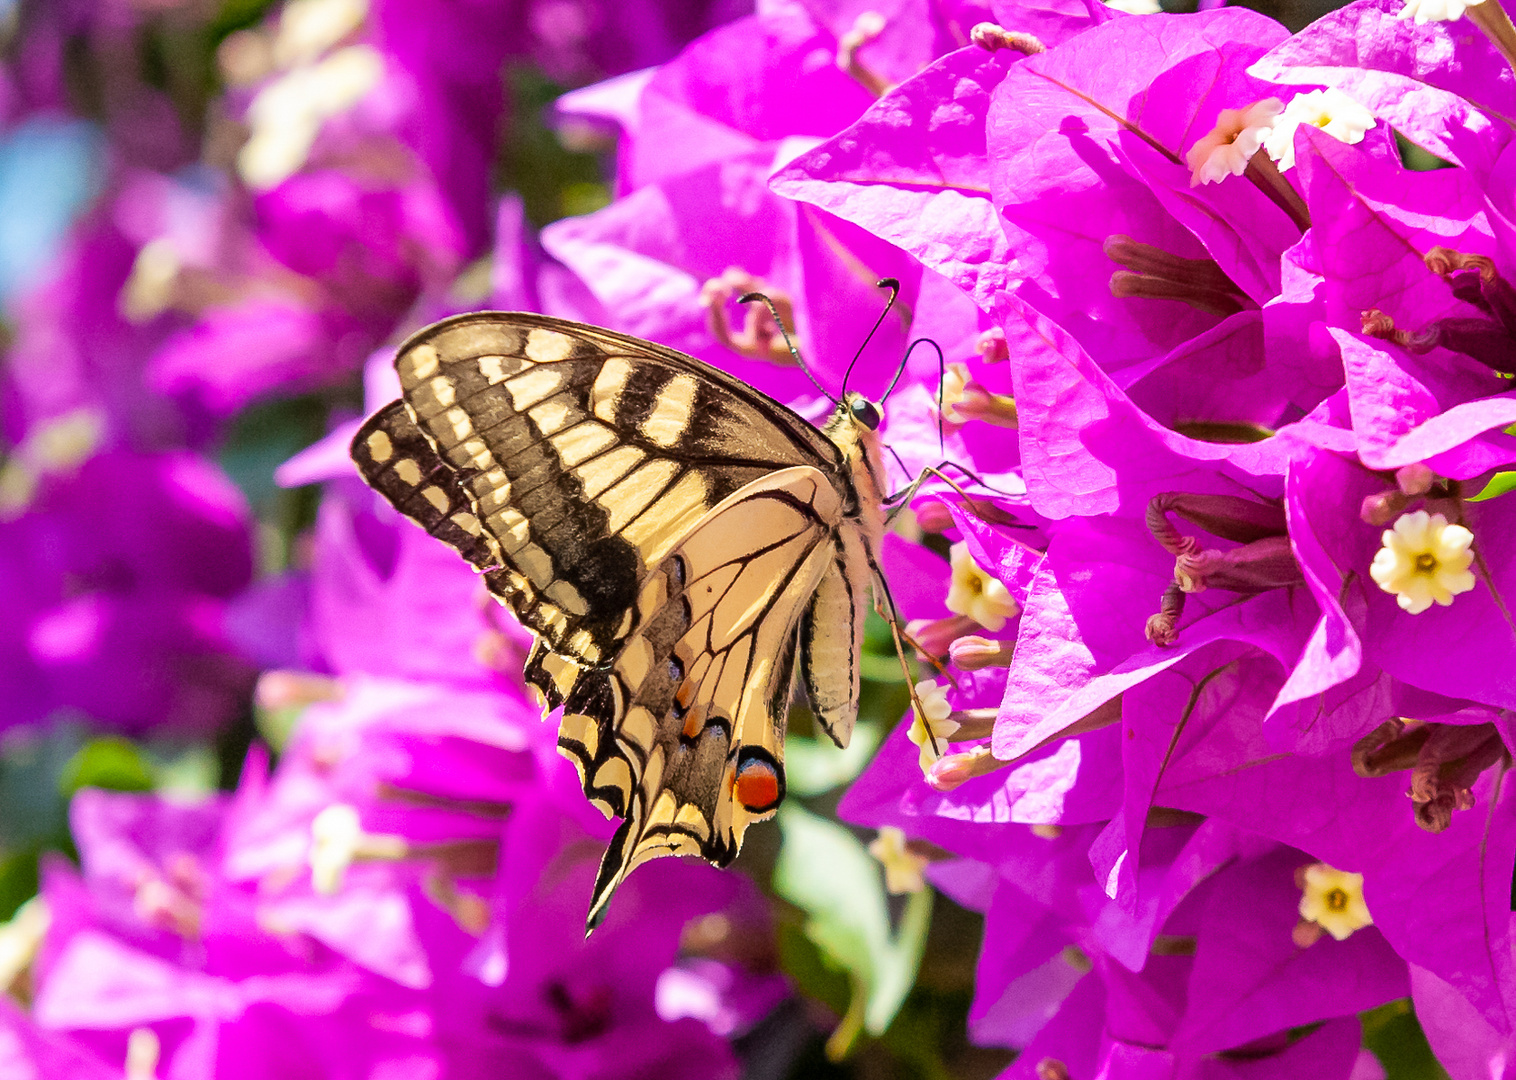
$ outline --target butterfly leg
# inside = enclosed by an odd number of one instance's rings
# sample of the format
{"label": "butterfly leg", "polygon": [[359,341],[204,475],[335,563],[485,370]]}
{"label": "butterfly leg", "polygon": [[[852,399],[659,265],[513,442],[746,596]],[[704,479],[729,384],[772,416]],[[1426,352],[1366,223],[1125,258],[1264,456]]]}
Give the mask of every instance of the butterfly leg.
{"label": "butterfly leg", "polygon": [[[916,690],[916,680],[907,659],[906,642],[911,640],[907,632],[881,569],[870,553],[869,561],[874,575],[875,609],[887,623],[891,632],[896,652],[905,680],[914,712],[926,723],[925,707]],[[932,741],[934,751],[940,755],[946,752],[946,745],[940,745],[937,737],[928,726],[928,734]],[[911,641],[912,649],[922,655],[926,654]],[[941,667],[933,657],[931,661],[940,673]]]}
{"label": "butterfly leg", "polygon": [[886,515],[886,525],[908,506],[922,484],[930,477],[934,476],[942,481],[971,504],[975,501],[958,483],[941,471],[945,467],[951,466],[967,475],[973,482],[990,491],[1009,496],[1011,493],[1000,491],[987,483],[971,471],[953,462],[943,461],[937,465],[923,468],[916,478],[904,489],[885,498],[884,503],[893,507]]}

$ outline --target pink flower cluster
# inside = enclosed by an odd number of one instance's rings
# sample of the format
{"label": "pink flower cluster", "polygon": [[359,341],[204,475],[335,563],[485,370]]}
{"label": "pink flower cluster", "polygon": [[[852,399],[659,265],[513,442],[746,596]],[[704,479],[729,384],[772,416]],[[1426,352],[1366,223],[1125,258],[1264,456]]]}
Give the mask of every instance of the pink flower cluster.
{"label": "pink flower cluster", "polygon": [[[864,349],[847,388],[879,397],[918,338],[883,412],[892,484],[915,492],[886,543],[886,570],[922,663],[922,715],[863,717],[882,737],[873,760],[791,773],[792,804],[851,781],[838,815],[870,829],[893,890],[934,888],[984,918],[969,1037],[1017,1054],[1003,1076],[1031,1080],[1371,1080],[1385,1075],[1374,1025],[1411,1008],[1453,1080],[1498,1077],[1516,1048],[1516,793],[1516,499],[1516,35],[1497,0],[1467,6],[1358,0],[1295,34],[1251,9],[1131,15],[1093,0],[763,3],[754,14],[722,3],[292,1],[260,22],[217,31],[220,79],[196,141],[165,90],[131,81],[101,109],[101,185],[46,272],[7,301],[15,328],[3,371],[0,545],[7,574],[0,723],[25,735],[68,716],[128,734],[223,739],[254,712],[278,760],[256,743],[225,794],[80,792],[69,811],[79,862],[44,857],[40,896],[0,933],[10,1053],[40,1076],[158,1079],[782,1076],[777,1031],[814,1031],[799,1005],[776,948],[772,907],[749,877],[669,858],[638,868],[588,942],[583,908],[610,825],[589,809],[519,676],[529,641],[455,555],[397,516],[355,476],[345,450],[360,415],[394,399],[393,344],[416,326],[469,307],[531,310],[610,327],[690,352],[819,423],[832,406],[790,359],[771,314],[736,298],[764,290],[822,383],[835,393],[880,310],[879,278],[901,282],[900,303]],[[843,1031],[882,1034],[906,995],[930,908],[911,901],[892,932],[882,882],[851,898],[792,881],[812,815],[785,816],[773,886],[806,911],[810,945],[852,977]],[[534,229],[517,194],[493,195],[514,116],[501,72],[526,63],[573,84],[548,117],[565,143],[616,147],[608,206]],[[43,10],[4,79],[6,131],[64,103],[69,48],[100,54],[161,24],[109,4],[93,14]],[[818,912],[834,900],[884,942],[859,964]],[[260,416],[316,422],[257,444]]]}

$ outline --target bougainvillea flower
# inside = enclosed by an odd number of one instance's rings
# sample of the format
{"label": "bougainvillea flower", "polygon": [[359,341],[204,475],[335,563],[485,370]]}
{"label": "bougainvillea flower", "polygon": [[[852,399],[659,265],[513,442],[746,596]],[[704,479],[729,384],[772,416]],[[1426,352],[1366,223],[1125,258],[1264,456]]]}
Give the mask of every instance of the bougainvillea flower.
{"label": "bougainvillea flower", "polygon": [[636,1076],[706,1077],[736,1075],[729,1046],[695,1018],[664,1021],[654,1008],[660,974],[673,964],[686,923],[697,915],[719,911],[731,904],[743,882],[687,860],[663,860],[631,878],[605,922],[586,940],[582,928],[584,900],[594,876],[603,827],[586,834],[584,817],[576,811],[567,815],[550,796],[521,805],[506,826],[497,901],[504,930],[503,966],[490,987],[457,984],[440,990],[439,1036],[481,1076],[508,1054],[522,1076],[597,1078]]}
{"label": "bougainvillea flower", "polygon": [[69,474],[44,478],[27,503],[0,525],[15,587],[8,594],[7,628],[13,642],[4,657],[8,723],[38,721],[61,709],[76,709],[103,724],[131,731],[148,731],[160,725],[204,731],[236,714],[250,681],[250,672],[233,653],[222,624],[226,601],[246,584],[252,571],[246,502],[217,468],[188,452],[148,455],[120,451],[96,454]]}
{"label": "bougainvillea flower", "polygon": [[[850,225],[791,204],[767,192],[768,154],[759,152],[690,171],[663,183],[642,188],[591,216],[559,222],[543,231],[546,250],[577,273],[593,290],[613,327],[671,345],[721,366],[784,401],[815,396],[815,389],[799,370],[744,358],[719,345],[709,326],[712,318],[735,319],[740,308],[723,303],[713,312],[701,298],[701,286],[735,265],[793,303],[800,347],[818,378],[834,395],[841,387],[843,373],[879,313],[887,294],[875,286],[876,276],[894,276],[908,282],[916,275],[904,256]],[[904,326],[892,318],[869,345],[868,384],[860,381],[859,390],[878,394],[905,348]],[[853,269],[856,259],[872,271],[861,277]]]}
{"label": "bougainvillea flower", "polygon": [[[419,1067],[432,1056],[425,1031],[386,1024],[383,1018],[413,1014],[424,1004],[418,994],[365,974],[306,937],[284,936],[258,922],[256,896],[231,887],[220,875],[221,828],[238,807],[221,804],[184,805],[149,796],[84,793],[75,808],[84,875],[55,864],[48,871],[43,891],[53,920],[36,973],[35,1018],[45,1028],[69,1033],[108,1064],[123,1062],[132,1043],[151,1042],[159,1076],[195,1075],[233,1080],[299,1067],[336,1075],[356,1062],[370,1069],[403,1061]],[[241,797],[257,797],[256,768]]]}
{"label": "bougainvillea flower", "polygon": [[[992,316],[1005,317],[996,290],[1012,289],[1028,304],[1059,321],[1110,370],[1167,351],[1248,302],[1263,303],[1279,290],[1279,254],[1299,237],[1299,227],[1247,183],[1192,196],[1182,155],[1210,127],[1221,107],[1247,107],[1267,88],[1242,71],[1282,29],[1237,13],[1216,12],[1213,22],[1117,19],[1043,54],[965,50],[945,58],[885,97],[850,131],[804,156],[776,175],[775,190],[825,207],[897,243],[970,293]],[[1235,290],[1243,299],[1181,307],[1111,294],[1108,243],[1119,241],[1134,247],[1128,266],[1149,250],[1164,256],[1191,277],[1211,260],[1222,260],[1209,290]],[[1184,71],[1208,63],[1218,86],[1200,101],[1180,73],[1147,89],[1149,69]],[[1137,77],[1134,68],[1111,69],[1096,57],[1150,48],[1163,53]],[[1090,138],[1113,158],[1098,174],[1078,154]],[[938,114],[932,104],[950,91],[961,104],[954,112]],[[1080,219],[1080,244],[1070,245],[1066,233],[1071,212]],[[1081,136],[1059,131],[1065,114],[1079,116]],[[1052,232],[1059,233],[1059,258],[1049,255]],[[944,226],[958,241],[941,243]],[[982,200],[993,187],[993,209]]]}
{"label": "bougainvillea flower", "polygon": [[[1213,815],[1297,847],[1330,866],[1364,875],[1364,894],[1376,927],[1400,956],[1449,980],[1482,1012],[1497,1009],[1509,970],[1509,888],[1488,875],[1488,866],[1501,864],[1516,837],[1507,824],[1511,801],[1500,780],[1505,768],[1498,758],[1471,782],[1472,809],[1454,813],[1437,832],[1418,824],[1404,773],[1355,776],[1347,747],[1321,756],[1281,755],[1267,746],[1261,722],[1281,676],[1276,662],[1253,654],[1214,667],[1198,695],[1191,677],[1166,672],[1123,696],[1123,710],[1156,766],[1153,803]],[[1278,814],[1267,823],[1256,817],[1288,790],[1309,801],[1311,814]],[[1443,901],[1429,907],[1418,892],[1430,875],[1438,880]],[[1429,720],[1466,719],[1423,714]],[[1417,708],[1409,699],[1398,708]],[[1174,724],[1185,720],[1176,738]]]}

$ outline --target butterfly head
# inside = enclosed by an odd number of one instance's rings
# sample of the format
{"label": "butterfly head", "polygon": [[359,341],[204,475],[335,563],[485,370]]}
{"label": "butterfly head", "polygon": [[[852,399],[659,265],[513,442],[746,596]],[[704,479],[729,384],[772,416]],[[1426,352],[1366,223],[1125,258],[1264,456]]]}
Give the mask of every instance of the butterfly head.
{"label": "butterfly head", "polygon": [[853,392],[845,394],[842,406],[853,423],[871,432],[876,431],[883,420],[880,407],[860,394]]}

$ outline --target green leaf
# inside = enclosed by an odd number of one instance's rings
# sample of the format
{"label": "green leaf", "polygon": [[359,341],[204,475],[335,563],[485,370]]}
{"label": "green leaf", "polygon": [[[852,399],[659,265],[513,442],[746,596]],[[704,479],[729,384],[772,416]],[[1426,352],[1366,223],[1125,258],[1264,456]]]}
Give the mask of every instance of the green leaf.
{"label": "green leaf", "polygon": [[1485,487],[1477,494],[1467,500],[1473,502],[1489,500],[1516,489],[1516,471],[1509,471],[1495,474]]}
{"label": "green leaf", "polygon": [[156,755],[157,761],[151,765],[157,790],[171,795],[190,798],[204,796],[216,790],[221,765],[210,747],[202,744],[195,744],[173,752]]}
{"label": "green leaf", "polygon": [[869,996],[865,1013],[865,1026],[871,1035],[880,1036],[889,1026],[901,1007],[914,984],[924,950],[931,919],[934,894],[929,887],[910,895],[898,929],[890,948],[878,961],[876,982]]}
{"label": "green leaf", "polygon": [[95,787],[121,791],[148,791],[154,788],[154,777],[150,766],[133,743],[121,737],[104,737],[89,741],[71,757],[59,776],[59,791],[70,797],[82,788]]}
{"label": "green leaf", "polygon": [[881,730],[876,722],[861,720],[855,725],[848,748],[840,750],[827,738],[811,738],[791,735],[786,741],[785,752],[786,789],[789,794],[805,798],[815,797],[853,780],[867,764],[881,741]]}
{"label": "green leaf", "polygon": [[1386,1071],[1386,1080],[1448,1080],[1448,1075],[1437,1060],[1426,1039],[1409,999],[1400,999],[1360,1014],[1364,1046],[1376,1056]]}
{"label": "green leaf", "polygon": [[309,706],[304,704],[292,705],[269,709],[255,704],[254,711],[254,721],[257,732],[276,753],[282,753],[290,740],[300,719]]}
{"label": "green leaf", "polygon": [[826,958],[849,975],[853,996],[842,1024],[827,1045],[833,1058],[844,1055],[861,1029],[877,1036],[886,1031],[914,982],[930,920],[932,897],[930,890],[914,895],[908,903],[898,932],[892,932],[882,869],[854,834],[840,824],[820,818],[792,801],[782,808],[778,818],[784,836],[772,882],[779,895],[807,913],[804,932]]}

